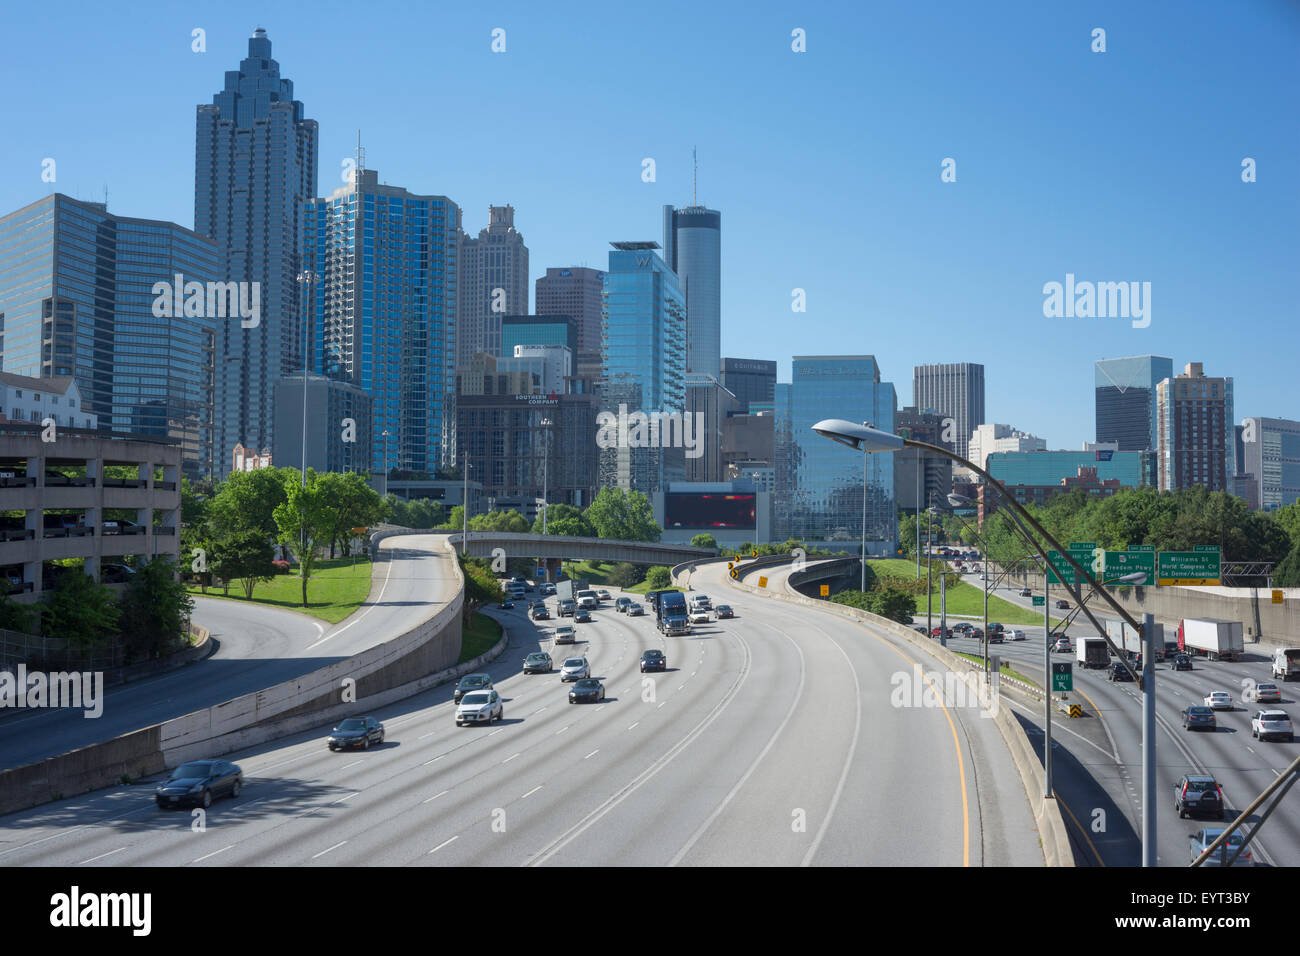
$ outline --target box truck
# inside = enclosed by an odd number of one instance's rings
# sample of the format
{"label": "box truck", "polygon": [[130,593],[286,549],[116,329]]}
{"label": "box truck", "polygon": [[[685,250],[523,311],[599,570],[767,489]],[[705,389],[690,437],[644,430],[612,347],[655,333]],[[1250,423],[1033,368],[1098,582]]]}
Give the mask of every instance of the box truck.
{"label": "box truck", "polygon": [[1207,657],[1211,660],[1236,660],[1244,651],[1243,626],[1241,622],[1206,618],[1202,619],[1183,619],[1178,628],[1178,647],[1184,653]]}
{"label": "box truck", "polygon": [[1110,653],[1105,639],[1098,637],[1082,637],[1077,640],[1076,647],[1077,661],[1082,667],[1094,669],[1108,667],[1110,662]]}
{"label": "box truck", "polygon": [[1300,678],[1300,647],[1280,648],[1275,650],[1272,665],[1272,677],[1286,681],[1294,677]]}
{"label": "box truck", "polygon": [[[1108,620],[1106,623],[1108,635],[1117,647],[1121,648],[1132,657],[1143,654],[1143,642],[1140,632],[1126,622],[1117,620]],[[1165,659],[1167,649],[1163,624],[1155,621],[1154,625],[1156,653],[1154,660],[1161,661]]]}

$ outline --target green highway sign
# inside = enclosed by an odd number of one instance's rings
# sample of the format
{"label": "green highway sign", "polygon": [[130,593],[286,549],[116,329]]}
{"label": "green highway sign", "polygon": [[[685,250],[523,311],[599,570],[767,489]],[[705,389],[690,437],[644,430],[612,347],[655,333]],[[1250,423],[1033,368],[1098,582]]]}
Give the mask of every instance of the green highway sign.
{"label": "green highway sign", "polygon": [[1198,545],[1193,552],[1160,552],[1158,556],[1158,567],[1157,584],[1164,586],[1191,585],[1221,585],[1221,552],[1218,546]]}
{"label": "green highway sign", "polygon": [[1143,585],[1154,585],[1156,581],[1156,553],[1152,550],[1104,551],[1102,567],[1093,571],[1100,581],[1107,583],[1119,583],[1115,579],[1134,573],[1146,573],[1146,580],[1132,583]]}
{"label": "green highway sign", "polygon": [[1046,600],[1045,596],[1040,595],[1032,596],[1032,606],[1036,607],[1040,607],[1045,605]]}
{"label": "green highway sign", "polygon": [[[1048,550],[1048,555],[1051,565],[1051,581],[1058,584],[1065,582],[1074,588],[1078,585],[1077,574],[1062,554],[1055,550]],[[1096,546],[1094,542],[1072,542],[1069,546],[1070,555],[1081,565],[1090,570],[1094,560],[1094,553]]]}
{"label": "green highway sign", "polygon": [[1052,692],[1072,692],[1073,688],[1072,669],[1072,662],[1052,662]]}

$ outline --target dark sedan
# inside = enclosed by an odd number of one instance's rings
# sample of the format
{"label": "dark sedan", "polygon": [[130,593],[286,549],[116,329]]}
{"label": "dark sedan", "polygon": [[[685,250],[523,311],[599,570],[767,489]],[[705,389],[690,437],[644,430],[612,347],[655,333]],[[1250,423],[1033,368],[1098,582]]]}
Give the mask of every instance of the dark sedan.
{"label": "dark sedan", "polygon": [[1071,605],[1069,601],[1063,600],[1057,600],[1055,605],[1057,609],[1070,609]]}
{"label": "dark sedan", "polygon": [[569,703],[604,701],[605,697],[605,687],[598,679],[584,679],[576,682],[569,693]]}
{"label": "dark sedan", "polygon": [[735,617],[734,610],[728,605],[724,604],[720,604],[715,607],[715,612],[718,619],[731,619]]}
{"label": "dark sedan", "polygon": [[1127,668],[1121,663],[1116,663],[1111,666],[1109,676],[1109,680],[1116,682],[1122,682],[1131,681],[1132,677]]}
{"label": "dark sedan", "polygon": [[1215,712],[1209,707],[1205,706],[1189,706],[1181,713],[1184,730],[1202,729],[1214,731],[1218,728]]}
{"label": "dark sedan", "polygon": [[640,661],[640,671],[643,673],[650,670],[666,671],[667,663],[666,656],[662,650],[654,649],[650,649],[643,652]]}
{"label": "dark sedan", "polygon": [[346,719],[334,728],[327,740],[329,751],[351,749],[368,749],[371,744],[379,745],[384,742],[385,731],[381,722],[372,717]]}
{"label": "dark sedan", "polygon": [[544,606],[534,606],[531,611],[531,616],[533,620],[549,619],[550,615],[548,609]]}
{"label": "dark sedan", "polygon": [[508,610],[513,609],[514,605],[508,598],[503,600],[499,605],[499,609]]}
{"label": "dark sedan", "polygon": [[171,776],[156,789],[156,801],[160,808],[180,807],[190,805],[209,807],[214,798],[226,795],[237,798],[242,788],[242,770],[238,765],[222,760],[206,760],[186,763],[176,768]]}
{"label": "dark sedan", "polygon": [[575,610],[574,617],[575,623],[590,623],[592,619],[588,609],[579,607]]}
{"label": "dark sedan", "polygon": [[465,694],[471,692],[492,689],[494,685],[489,675],[481,673],[464,675],[456,685],[453,692],[453,699],[455,703],[459,703]]}
{"label": "dark sedan", "polygon": [[1174,658],[1171,667],[1174,670],[1187,670],[1189,671],[1193,669],[1190,657],[1184,654],[1177,654]]}

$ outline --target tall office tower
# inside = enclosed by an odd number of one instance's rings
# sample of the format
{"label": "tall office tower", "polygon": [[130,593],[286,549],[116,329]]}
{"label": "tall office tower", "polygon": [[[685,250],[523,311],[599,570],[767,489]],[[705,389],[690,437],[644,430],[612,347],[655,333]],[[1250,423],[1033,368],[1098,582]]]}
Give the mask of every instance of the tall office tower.
{"label": "tall office tower", "polygon": [[536,279],[535,312],[537,316],[570,316],[576,324],[575,376],[584,382],[583,390],[594,390],[601,373],[602,301],[605,272],[584,267],[548,268],[545,275]]}
{"label": "tall office tower", "polygon": [[1300,500],[1300,422],[1286,419],[1256,417],[1245,419],[1242,426],[1238,426],[1244,458],[1238,458],[1238,473],[1246,475],[1250,480],[1250,493],[1242,496],[1255,507],[1272,510]]}
{"label": "tall office tower", "polygon": [[768,407],[773,403],[776,378],[776,361],[724,357],[721,361],[721,382],[740,402],[742,412],[748,414],[751,410],[751,402]]}
{"label": "tall office tower", "polygon": [[1029,433],[1017,430],[1006,424],[981,424],[972,433],[968,441],[968,459],[981,468],[987,470],[987,459],[990,454],[1002,452],[1029,452],[1046,450],[1046,441]]}
{"label": "tall office tower", "polygon": [[985,372],[983,364],[955,363],[918,366],[914,368],[913,391],[914,407],[922,409],[930,409],[945,417],[953,419],[953,441],[943,443],[959,455],[968,458],[969,440],[974,429],[985,422]]}
{"label": "tall office tower", "polygon": [[[924,454],[918,449],[908,448],[894,454],[894,484],[898,508],[916,512],[936,499],[942,506],[952,489],[952,460],[937,454]],[[943,447],[944,416],[929,410],[918,411],[915,406],[907,406],[895,414],[895,432],[899,435]]]}
{"label": "tall office tower", "polygon": [[[218,251],[211,240],[175,223],[111,215],[104,204],[80,201],[55,193],[0,219],[0,354],[3,371],[45,379],[71,377],[78,383],[83,409],[96,415],[101,429],[175,439],[182,447],[182,470],[191,479],[213,474],[214,342],[218,323],[239,323],[237,301],[231,318],[213,318],[219,305],[223,316],[232,304],[209,286],[218,278]],[[52,409],[57,425],[69,424],[62,409]],[[69,407],[71,419],[84,428],[84,417]]]}
{"label": "tall office tower", "polygon": [[893,383],[882,382],[874,356],[853,356],[794,356],[791,384],[776,387],[775,475],[777,484],[773,508],[774,541],[795,538],[837,551],[858,552],[862,540],[865,496],[866,546],[868,555],[894,555],[897,540],[897,512],[895,503],[893,455],[858,455],[843,445],[813,433],[813,424],[830,416],[868,424],[889,434],[895,431],[896,392]]}
{"label": "tall office tower", "polygon": [[514,206],[489,206],[489,225],[474,238],[462,232],[460,236],[459,304],[457,360],[464,365],[477,351],[501,356],[501,320],[504,315],[521,315],[529,313],[528,251],[522,236],[514,227]]}
{"label": "tall office tower", "polygon": [[1233,423],[1233,379],[1229,377],[1206,377],[1200,362],[1186,364],[1184,373],[1157,382],[1157,433],[1158,489],[1165,490],[1201,486],[1220,491],[1229,490],[1231,478],[1237,473]]}
{"label": "tall office tower", "polygon": [[1155,448],[1157,439],[1156,384],[1173,376],[1172,358],[1146,355],[1095,361],[1095,406],[1096,440],[1100,442],[1116,442],[1120,451],[1148,451]]}
{"label": "tall office tower", "polygon": [[[655,242],[613,242],[603,292],[603,340],[600,409],[612,413],[677,416],[679,422],[685,409],[686,308],[678,277],[655,251],[660,246]],[[620,427],[617,443],[601,449],[599,485],[644,491],[648,495],[662,488],[668,480],[684,480],[683,447],[660,427],[655,436]]]}
{"label": "tall office tower", "polygon": [[374,169],[356,169],[349,184],[309,204],[305,236],[306,257],[314,279],[311,300],[312,323],[320,346],[313,358],[328,377],[347,381],[364,389],[372,397],[371,466],[377,474],[387,465],[398,470],[431,473],[455,460],[455,345],[457,321],[457,272],[461,212],[457,205],[445,196],[413,194],[400,187],[381,185]]}
{"label": "tall office tower", "polygon": [[236,442],[259,449],[272,446],[275,384],[288,372],[302,368],[305,311],[300,292],[302,233],[306,205],[317,193],[318,123],[305,117],[303,103],[294,99],[292,81],[282,78],[264,29],[258,28],[248,42],[248,55],[235,71],[226,71],[224,89],[214,95],[212,104],[196,107],[195,232],[215,239],[219,258],[217,279],[258,285],[261,313],[256,325],[226,319],[217,324],[216,459],[221,476],[227,473]]}
{"label": "tall office tower", "polygon": [[677,274],[685,297],[687,312],[687,344],[686,371],[719,379],[721,372],[720,335],[720,212],[697,205],[676,209],[666,204],[663,208],[664,232],[664,262]]}
{"label": "tall office tower", "polygon": [[697,445],[684,456],[685,480],[689,482],[719,482],[727,480],[723,449],[723,429],[729,415],[740,410],[740,404],[736,396],[711,376],[688,373],[686,380],[686,414],[692,416],[692,436]]}

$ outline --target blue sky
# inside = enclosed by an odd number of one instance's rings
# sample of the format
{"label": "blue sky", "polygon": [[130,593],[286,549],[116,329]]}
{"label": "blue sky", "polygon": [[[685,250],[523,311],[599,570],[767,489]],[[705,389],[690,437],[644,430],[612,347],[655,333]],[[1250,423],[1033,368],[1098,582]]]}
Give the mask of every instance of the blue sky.
{"label": "blue sky", "polygon": [[[8,212],[53,191],[103,201],[116,213],[193,223],[194,107],[210,101],[256,26],[266,27],[283,71],[321,130],[320,192],[332,191],[361,131],[368,163],[387,182],[458,201],[471,233],[484,227],[489,203],[513,203],[536,278],[549,265],[605,265],[611,239],[661,239],[661,204],[691,201],[691,147],[699,148],[699,201],[723,212],[723,355],[775,359],[785,381],[793,354],[874,354],[906,404],[916,363],[974,361],[986,365],[988,418],[1040,434],[1051,447],[1074,448],[1093,437],[1093,359],[1154,352],[1236,378],[1236,414],[1300,418],[1294,368],[1300,341],[1296,286],[1300,256],[1300,122],[1300,5],[1288,0],[1126,3],[606,3],[493,4],[491,12],[428,3],[226,3],[8,5],[1,14],[4,149],[0,151],[0,211]],[[1044,318],[1042,286],[1069,273],[1081,280],[1151,282],[1151,324],[1142,330],[1121,318]],[[791,289],[806,289],[807,313],[791,312]],[[1240,181],[1244,157],[1257,161],[1257,183]],[[806,30],[807,53],[791,52],[791,30]],[[506,53],[491,53],[491,30],[506,30]],[[955,159],[957,182],[940,182],[942,160]],[[57,182],[40,181],[45,157],[57,161]],[[195,27],[206,30],[206,53],[190,51]],[[1106,53],[1090,50],[1096,27],[1106,29]],[[640,178],[645,156],[656,159],[656,182]]]}

